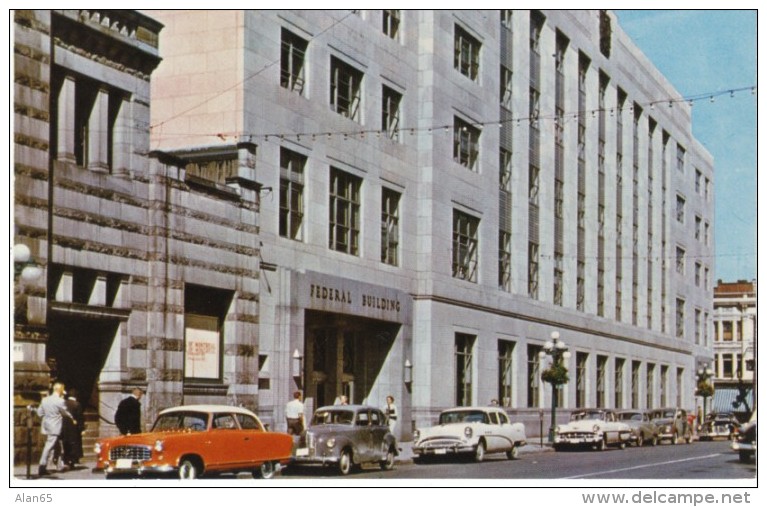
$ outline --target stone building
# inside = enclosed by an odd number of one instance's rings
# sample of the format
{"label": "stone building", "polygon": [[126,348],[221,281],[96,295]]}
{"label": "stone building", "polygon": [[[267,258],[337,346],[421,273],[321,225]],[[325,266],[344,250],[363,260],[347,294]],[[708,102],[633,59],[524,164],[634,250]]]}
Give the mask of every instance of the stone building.
{"label": "stone building", "polygon": [[16,412],[16,454],[23,457],[25,406],[36,402],[52,381],[61,381],[81,394],[89,430],[86,453],[96,437],[116,433],[112,420],[118,403],[136,385],[148,393],[142,401],[145,424],[150,424],[159,408],[204,400],[254,406],[258,372],[256,332],[258,309],[258,187],[254,181],[255,146],[246,142],[216,152],[216,166],[225,178],[209,177],[204,155],[190,154],[188,161],[149,150],[150,78],[161,59],[157,47],[162,24],[142,13],[117,10],[19,11],[14,12],[14,244],[25,245],[44,276],[32,281],[21,275],[15,282],[14,388]]}

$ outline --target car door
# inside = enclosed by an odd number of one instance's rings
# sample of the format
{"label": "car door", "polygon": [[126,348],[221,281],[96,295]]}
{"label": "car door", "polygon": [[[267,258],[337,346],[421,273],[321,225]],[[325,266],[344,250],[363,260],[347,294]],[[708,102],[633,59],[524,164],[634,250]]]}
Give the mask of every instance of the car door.
{"label": "car door", "polygon": [[389,430],[388,426],[382,413],[377,410],[371,410],[370,415],[371,435],[372,439],[371,446],[371,460],[379,461],[384,459],[386,455],[385,438]]}
{"label": "car door", "polygon": [[500,423],[498,418],[498,414],[494,411],[489,412],[484,414],[484,418],[482,423],[478,427],[486,442],[486,450],[489,452],[496,452],[505,447],[502,436],[500,432]]}
{"label": "car door", "polygon": [[215,413],[213,417],[209,434],[211,443],[209,447],[207,455],[203,456],[207,468],[214,469],[226,469],[231,467],[235,467],[246,461],[247,451],[245,444],[245,433],[240,430],[233,413]]}
{"label": "car door", "polygon": [[355,419],[354,444],[358,462],[366,462],[371,460],[372,453],[373,431],[370,425],[370,417],[367,409],[362,409],[357,412]]}
{"label": "car door", "polygon": [[506,451],[511,450],[517,437],[510,421],[506,413],[500,410],[497,414],[499,425],[499,433],[502,437],[503,443],[503,450]]}
{"label": "car door", "polygon": [[274,446],[269,445],[269,434],[264,431],[254,417],[248,414],[237,414],[237,419],[240,425],[242,436],[242,444],[245,461],[252,464],[260,464],[264,461],[276,459]]}

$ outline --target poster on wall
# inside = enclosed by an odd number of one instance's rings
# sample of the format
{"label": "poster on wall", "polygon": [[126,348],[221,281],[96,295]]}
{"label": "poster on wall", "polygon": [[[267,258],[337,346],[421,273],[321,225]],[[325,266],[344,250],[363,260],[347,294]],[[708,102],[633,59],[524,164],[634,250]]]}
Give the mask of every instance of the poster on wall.
{"label": "poster on wall", "polygon": [[208,380],[220,380],[220,369],[221,361],[220,352],[221,342],[218,327],[218,319],[214,317],[191,315],[187,315],[185,325],[185,378]]}

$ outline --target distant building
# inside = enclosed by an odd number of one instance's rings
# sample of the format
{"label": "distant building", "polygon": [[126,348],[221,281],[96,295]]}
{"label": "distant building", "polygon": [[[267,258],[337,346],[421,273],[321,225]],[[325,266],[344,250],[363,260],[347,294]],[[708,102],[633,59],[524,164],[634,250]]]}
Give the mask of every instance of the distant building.
{"label": "distant building", "polygon": [[[752,388],[755,380],[756,360],[757,301],[756,294],[757,288],[756,281],[741,280],[734,282],[724,282],[719,279],[714,289],[714,328],[715,332],[713,369],[714,375],[715,392],[711,407],[711,411],[731,411],[749,413],[754,407]],[[748,393],[744,403],[736,399],[740,393]]]}

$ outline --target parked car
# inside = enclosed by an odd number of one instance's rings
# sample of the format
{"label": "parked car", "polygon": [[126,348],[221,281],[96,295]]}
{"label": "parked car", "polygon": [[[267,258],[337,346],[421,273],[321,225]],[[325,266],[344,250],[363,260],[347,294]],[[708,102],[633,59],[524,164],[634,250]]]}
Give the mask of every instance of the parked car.
{"label": "parked car", "polygon": [[476,462],[482,462],[488,453],[505,453],[509,459],[517,459],[519,447],[526,445],[525,429],[523,423],[511,423],[504,409],[495,407],[459,407],[443,411],[439,417],[437,425],[431,427],[416,429],[412,449],[417,461],[427,456],[470,455]]}
{"label": "parked car", "polygon": [[650,421],[649,412],[642,410],[621,410],[616,412],[617,419],[627,424],[631,429],[630,441],[638,447],[642,447],[646,443],[655,446],[658,442],[658,435],[656,426]]}
{"label": "parked car", "polygon": [[752,459],[756,460],[757,448],[757,427],[756,410],[754,410],[748,423],[744,424],[740,429],[737,439],[732,444],[732,449],[738,453],[740,462],[745,463]]}
{"label": "parked car", "polygon": [[675,445],[682,439],[688,444],[692,442],[692,428],[688,421],[687,410],[672,407],[652,409],[650,417],[657,429],[659,441],[662,442],[666,440]]}
{"label": "parked car", "polygon": [[107,477],[124,476],[138,477],[156,474],[176,475],[179,479],[194,479],[201,476],[227,472],[249,471],[256,477],[271,478],[284,465],[289,464],[293,440],[290,435],[266,431],[258,417],[252,412],[244,408],[218,405],[190,405],[170,408],[160,412],[150,432],[128,435],[100,440],[95,447],[97,458],[96,468],[104,471]]}
{"label": "parked car", "polygon": [[608,446],[616,446],[624,450],[631,437],[631,428],[624,422],[619,421],[614,411],[607,409],[580,409],[571,413],[569,424],[557,426],[555,433],[553,446],[556,451],[574,447],[589,446],[598,450],[603,450]]}
{"label": "parked car", "polygon": [[718,438],[729,439],[736,439],[740,426],[740,424],[734,414],[727,412],[721,412],[719,413],[712,413],[707,416],[699,431],[699,440],[713,440]]}
{"label": "parked car", "polygon": [[365,463],[378,463],[383,470],[391,470],[394,466],[394,461],[398,451],[395,438],[386,422],[383,412],[378,408],[361,405],[324,406],[316,410],[312,418],[310,426],[303,433],[300,438],[292,460],[292,465],[317,465],[336,466],[341,475],[347,475],[354,466],[359,466]]}

